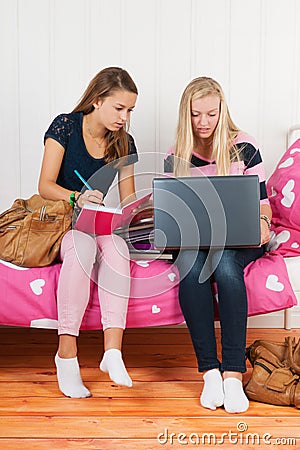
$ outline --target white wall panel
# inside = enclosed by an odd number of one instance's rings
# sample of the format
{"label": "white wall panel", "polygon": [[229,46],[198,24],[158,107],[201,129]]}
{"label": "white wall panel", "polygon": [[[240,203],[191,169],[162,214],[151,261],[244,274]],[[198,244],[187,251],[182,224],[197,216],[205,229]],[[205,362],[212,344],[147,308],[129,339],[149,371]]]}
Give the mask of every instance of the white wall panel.
{"label": "white wall panel", "polygon": [[87,20],[89,8],[89,3],[84,0],[50,0],[53,15],[51,39],[52,56],[51,61],[53,81],[53,114],[71,111],[78,101],[89,80],[88,68],[88,52],[89,32],[87,28]]}
{"label": "white wall panel", "polygon": [[229,62],[230,50],[229,46],[230,42],[230,0],[213,0],[209,1],[201,0],[193,0],[193,13],[192,22],[193,32],[191,37],[192,65],[192,78],[200,76],[207,76],[215,78],[222,86],[225,92],[229,92],[229,77],[230,71]]}
{"label": "white wall panel", "polygon": [[192,37],[191,33],[192,7],[191,1],[186,1],[183,3],[170,0],[167,0],[158,2],[159,8],[158,14],[159,20],[159,39],[157,43],[158,53],[158,63],[156,80],[157,84],[155,93],[157,102],[156,141],[156,150],[160,153],[158,160],[162,164],[158,165],[158,169],[161,173],[163,156],[174,141],[180,97],[185,86],[190,81],[191,75],[191,47]]}
{"label": "white wall panel", "polygon": [[299,24],[300,14],[300,3],[298,0],[294,0],[295,4],[292,12],[293,16],[291,22],[291,26],[293,26],[293,65],[291,68],[293,79],[293,92],[291,101],[292,103],[292,124],[300,123],[300,28]]}
{"label": "white wall panel", "polygon": [[13,199],[20,195],[20,134],[19,111],[19,72],[18,49],[18,4],[17,0],[13,0],[8,3],[2,0],[0,4],[1,6],[0,25],[0,40],[1,76],[0,90],[1,94],[0,109],[0,129],[1,143],[0,152],[1,156],[0,173],[0,211],[9,206]]}
{"label": "white wall panel", "polygon": [[122,31],[122,40],[123,44],[122,61],[122,66],[128,70],[137,84],[139,92],[139,96],[135,110],[132,115],[131,129],[137,140],[137,143],[141,151],[149,152],[155,150],[155,145],[157,98],[155,94],[157,86],[157,81],[156,77],[157,69],[157,53],[158,13],[156,0],[149,2],[145,0],[129,0],[123,10],[126,27],[123,24]]}
{"label": "white wall panel", "polygon": [[37,188],[37,181],[43,149],[43,135],[46,122],[48,120],[50,79],[49,74],[49,5],[47,1],[32,0],[18,1],[18,23],[19,87],[19,114],[20,158],[21,176],[20,183],[20,196],[27,197],[36,192]]}
{"label": "white wall panel", "polygon": [[296,4],[294,0],[287,0],[283,2],[271,0],[262,0],[262,32],[264,37],[263,56],[261,63],[262,78],[261,83],[262,100],[258,113],[260,116],[260,140],[264,153],[267,176],[271,173],[282,154],[285,148],[285,138],[286,132],[293,119],[292,114],[292,109],[295,93],[294,81],[292,69],[294,67],[295,28],[294,16]]}
{"label": "white wall panel", "polygon": [[109,0],[93,0],[84,2],[89,9],[87,30],[89,30],[88,45],[88,66],[90,78],[100,70],[105,67],[111,66],[122,65],[122,57],[121,55],[123,47],[122,40],[122,32],[123,22],[121,13],[122,5],[122,0],[117,0],[113,1]]}
{"label": "white wall panel", "polygon": [[228,63],[230,70],[230,80],[228,96],[228,101],[232,117],[238,127],[252,135],[259,141],[260,121],[260,117],[258,113],[262,101],[261,88],[261,63],[263,59],[262,49],[261,20],[261,4],[260,0],[254,0],[250,2],[246,0],[232,0],[230,11],[230,53]]}
{"label": "white wall panel", "polygon": [[[151,187],[151,174],[156,171],[155,151],[157,147],[156,137],[159,132],[157,117],[159,98],[157,91],[158,82],[157,81],[159,45],[159,10],[158,6],[159,2],[156,0],[150,2],[146,0],[129,0],[122,3],[122,11],[123,23],[121,29],[122,50],[121,59],[122,67],[126,68],[132,76],[138,86],[139,94],[135,110],[132,114],[131,126],[130,130],[134,137],[140,154],[140,161],[135,168],[136,176],[136,184],[138,191],[143,187]],[[143,153],[151,153],[155,153],[150,157],[141,157]]]}

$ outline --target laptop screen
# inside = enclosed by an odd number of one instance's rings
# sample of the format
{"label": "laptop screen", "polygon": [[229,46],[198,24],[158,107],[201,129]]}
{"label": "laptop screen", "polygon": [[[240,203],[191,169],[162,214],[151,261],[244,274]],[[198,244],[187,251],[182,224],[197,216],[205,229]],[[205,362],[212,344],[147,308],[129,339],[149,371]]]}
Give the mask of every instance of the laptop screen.
{"label": "laptop screen", "polygon": [[257,175],[231,175],[227,176],[158,178],[153,178],[154,232],[154,246],[159,249],[166,248],[207,248],[214,247],[218,248],[231,247],[256,247],[260,245],[260,207],[259,180]]}

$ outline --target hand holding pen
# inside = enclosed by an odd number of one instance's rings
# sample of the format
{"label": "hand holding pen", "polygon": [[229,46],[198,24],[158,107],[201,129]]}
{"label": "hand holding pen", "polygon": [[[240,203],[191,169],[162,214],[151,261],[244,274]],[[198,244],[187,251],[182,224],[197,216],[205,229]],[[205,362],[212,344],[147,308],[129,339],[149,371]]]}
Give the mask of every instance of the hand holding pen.
{"label": "hand holding pen", "polygon": [[93,189],[89,183],[85,180],[79,172],[75,169],[74,172],[76,175],[82,182],[87,189],[77,197],[77,203],[79,207],[81,207],[85,204],[103,204],[103,193],[98,190],[93,190]]}

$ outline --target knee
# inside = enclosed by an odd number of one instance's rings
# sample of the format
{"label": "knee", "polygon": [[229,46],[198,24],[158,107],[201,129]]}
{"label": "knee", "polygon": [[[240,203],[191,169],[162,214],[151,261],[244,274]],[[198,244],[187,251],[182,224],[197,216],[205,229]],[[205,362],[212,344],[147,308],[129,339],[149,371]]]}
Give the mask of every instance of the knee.
{"label": "knee", "polygon": [[106,255],[106,257],[113,258],[115,257],[119,259],[121,257],[124,259],[129,260],[130,258],[129,250],[126,241],[122,237],[112,234],[114,235],[97,236],[97,242],[99,247],[102,253]]}
{"label": "knee", "polygon": [[62,256],[71,255],[69,254],[75,255],[80,259],[84,258],[85,259],[92,259],[94,262],[96,257],[97,247],[95,241],[93,237],[85,233],[75,230],[70,230],[64,237],[62,244]]}
{"label": "knee", "polygon": [[124,239],[121,237],[117,235],[113,235],[112,237],[113,243],[113,247],[117,253],[126,259],[129,259],[130,257],[128,246]]}
{"label": "knee", "polygon": [[243,279],[244,275],[244,268],[234,253],[235,252],[225,251],[220,258],[219,262],[215,262],[217,266],[214,271],[214,275],[217,282],[223,279]]}
{"label": "knee", "polygon": [[181,250],[176,261],[176,265],[178,266],[179,271],[181,280],[187,277],[190,281],[199,279],[199,275],[203,267],[205,260],[197,251],[189,250]]}

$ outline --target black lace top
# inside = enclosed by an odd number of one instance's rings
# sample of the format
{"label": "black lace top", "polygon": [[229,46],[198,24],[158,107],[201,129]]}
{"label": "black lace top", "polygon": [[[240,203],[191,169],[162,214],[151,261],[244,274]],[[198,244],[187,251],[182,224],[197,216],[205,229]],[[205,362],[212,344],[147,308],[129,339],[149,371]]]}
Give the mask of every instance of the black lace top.
{"label": "black lace top", "polygon": [[[82,127],[83,113],[79,112],[77,113],[61,114],[54,119],[45,134],[44,138],[44,142],[50,137],[56,140],[64,147],[65,151],[62,163],[57,180],[57,184],[67,189],[80,192],[84,186],[83,184],[75,174],[73,169],[77,169],[84,179],[88,181],[92,188],[100,190],[105,195],[114,179],[118,170],[115,166],[115,161],[106,165],[105,158],[94,158],[88,152],[85,145],[82,133]],[[137,150],[132,136],[128,134],[129,144],[129,154],[123,164],[128,165],[135,163],[138,159]]]}

